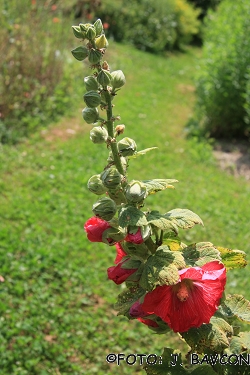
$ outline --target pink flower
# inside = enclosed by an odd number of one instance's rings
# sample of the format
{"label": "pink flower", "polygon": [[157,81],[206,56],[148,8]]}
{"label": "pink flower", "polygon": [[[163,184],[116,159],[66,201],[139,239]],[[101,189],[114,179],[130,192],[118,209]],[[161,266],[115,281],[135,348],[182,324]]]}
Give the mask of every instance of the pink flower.
{"label": "pink flower", "polygon": [[115,245],[117,252],[117,254],[115,260],[115,264],[117,264],[121,261],[124,256],[127,256],[127,254],[122,247],[120,243],[116,243]]}
{"label": "pink flower", "polygon": [[131,233],[128,232],[127,236],[125,237],[125,241],[137,244],[140,244],[144,242],[143,237],[142,239],[141,231],[140,226],[135,234]]}
{"label": "pink flower", "polygon": [[109,267],[107,270],[108,277],[111,281],[112,280],[118,285],[125,281],[127,278],[135,272],[138,270],[136,269],[128,269],[122,268],[122,265],[129,259],[124,259],[126,260],[122,261],[115,266]]}
{"label": "pink flower", "polygon": [[105,230],[111,227],[108,222],[97,217],[91,217],[91,218],[87,220],[88,221],[84,224],[84,228],[87,234],[89,241],[94,242],[103,242],[102,239],[102,235]]}
{"label": "pink flower", "polygon": [[167,323],[174,332],[184,332],[188,330],[192,327],[198,327],[205,323],[209,323],[210,319],[217,309],[225,287],[226,279],[226,270],[223,264],[218,261],[212,261],[200,267],[194,267],[183,269],[179,271],[180,279],[177,284],[169,286],[158,286],[151,292],[147,293],[142,304],[142,308],[145,313],[158,315],[161,319]]}

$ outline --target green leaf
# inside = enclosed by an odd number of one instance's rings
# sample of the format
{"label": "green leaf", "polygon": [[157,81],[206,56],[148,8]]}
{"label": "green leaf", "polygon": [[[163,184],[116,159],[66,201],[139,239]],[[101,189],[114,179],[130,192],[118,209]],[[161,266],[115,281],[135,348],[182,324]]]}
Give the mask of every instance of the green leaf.
{"label": "green leaf", "polygon": [[124,241],[124,242],[122,245],[124,249],[127,254],[135,259],[144,260],[146,260],[151,253],[150,252],[148,249],[148,248],[144,243],[140,244],[136,244]]}
{"label": "green leaf", "polygon": [[128,312],[130,308],[139,298],[143,296],[146,292],[143,288],[139,287],[132,287],[128,289],[126,289],[121,293],[118,296],[117,302],[115,303],[114,308],[118,311],[118,315],[124,315]]}
{"label": "green leaf", "polygon": [[149,148],[142,150],[139,151],[134,153],[134,154],[127,157],[130,159],[135,159],[140,156],[144,155],[148,152],[152,150],[159,148],[157,147],[152,147],[150,148]]}
{"label": "green leaf", "polygon": [[198,215],[191,211],[187,209],[178,209],[178,208],[170,211],[165,214],[165,217],[173,221],[179,227],[183,229],[186,229],[191,228],[196,224],[204,225],[201,219]]}
{"label": "green leaf", "polygon": [[250,302],[243,297],[242,295],[235,294],[233,295],[228,295],[225,301],[223,302],[222,307],[223,313],[226,317],[231,318],[236,318],[247,323],[250,323]]}
{"label": "green leaf", "polygon": [[223,319],[219,317],[213,316],[211,319],[209,324],[204,324],[197,328],[192,328],[188,331],[181,334],[184,339],[191,348],[192,351],[199,353],[205,353],[208,349],[213,351],[219,353],[229,346],[229,342],[228,337],[233,334],[233,330],[231,326]]}
{"label": "green leaf", "polygon": [[149,224],[151,224],[164,231],[173,231],[176,235],[178,232],[178,228],[176,224],[157,211],[152,211],[147,214],[147,220]]}
{"label": "green leaf", "polygon": [[118,221],[120,227],[124,228],[130,225],[131,226],[139,226],[148,225],[147,220],[145,214],[134,206],[127,205],[123,205],[125,206],[122,206],[119,212],[119,216]]}
{"label": "green leaf", "polygon": [[243,352],[250,351],[250,332],[240,332],[238,336],[233,336],[231,339],[230,344],[230,346],[227,350],[226,348],[226,353],[230,355],[231,354],[239,354]]}
{"label": "green leaf", "polygon": [[142,183],[146,188],[149,195],[152,194],[156,193],[156,192],[164,190],[168,188],[174,188],[174,186],[170,184],[177,182],[178,182],[177,180],[173,179],[154,179],[152,180],[146,180],[142,181]]}
{"label": "green leaf", "polygon": [[200,267],[206,263],[216,260],[221,260],[220,253],[213,245],[212,243],[208,242],[199,242],[201,243],[192,244],[184,248],[182,252],[185,259],[187,265],[192,266],[198,266]]}
{"label": "green leaf", "polygon": [[217,371],[216,373],[210,365],[204,365],[206,366],[198,365],[200,366],[196,366],[196,368],[189,374],[192,375],[217,375]]}
{"label": "green leaf", "polygon": [[181,354],[174,354],[174,353],[173,349],[168,348],[164,348],[164,351],[162,355],[159,359],[157,364],[151,365],[145,365],[144,368],[147,374],[148,375],[188,375],[189,373],[183,368]]}
{"label": "green leaf", "polygon": [[242,268],[246,266],[247,264],[246,258],[246,254],[244,251],[238,250],[231,250],[226,248],[220,247],[216,247],[219,251],[221,255],[222,261],[226,268],[228,270],[236,268]]}
{"label": "green leaf", "polygon": [[151,290],[157,285],[173,285],[177,283],[179,279],[178,269],[185,267],[184,259],[180,252],[173,252],[169,250],[167,246],[160,246],[154,255],[150,256],[145,264],[141,277],[140,282],[140,286],[147,290]]}
{"label": "green leaf", "polygon": [[141,263],[141,261],[140,260],[130,259],[132,258],[128,259],[127,261],[122,264],[121,268],[126,269],[138,269],[140,267]]}

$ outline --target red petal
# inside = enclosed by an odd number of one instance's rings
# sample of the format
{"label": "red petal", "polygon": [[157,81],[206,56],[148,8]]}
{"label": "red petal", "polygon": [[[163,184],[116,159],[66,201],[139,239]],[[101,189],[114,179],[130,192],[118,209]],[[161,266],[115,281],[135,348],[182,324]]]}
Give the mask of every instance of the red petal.
{"label": "red petal", "polygon": [[115,259],[115,264],[119,263],[122,259],[123,257],[127,255],[127,254],[122,247],[120,243],[116,243],[115,246],[117,251],[117,255]]}
{"label": "red petal", "polygon": [[101,219],[96,217],[91,217],[91,218],[87,220],[88,221],[84,224],[84,228],[87,234],[89,241],[94,242],[102,242],[102,235],[104,231],[110,227],[109,223],[104,220]]}

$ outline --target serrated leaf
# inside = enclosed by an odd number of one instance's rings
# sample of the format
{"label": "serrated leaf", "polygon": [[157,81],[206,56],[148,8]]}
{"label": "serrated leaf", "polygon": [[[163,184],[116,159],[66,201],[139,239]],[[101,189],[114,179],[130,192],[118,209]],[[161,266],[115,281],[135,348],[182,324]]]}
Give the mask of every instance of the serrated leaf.
{"label": "serrated leaf", "polygon": [[212,243],[208,242],[201,242],[199,243],[191,244],[183,249],[183,254],[186,264],[190,266],[198,266],[200,267],[209,262],[216,260],[221,260],[220,253],[214,246]]}
{"label": "serrated leaf", "polygon": [[127,205],[123,205],[125,206],[122,206],[119,212],[119,216],[118,221],[120,227],[124,228],[130,225],[131,226],[140,226],[147,225],[147,220],[145,214],[134,206]]}
{"label": "serrated leaf", "polygon": [[224,315],[228,316],[230,318],[236,318],[247,323],[250,323],[250,302],[243,297],[242,295],[235,294],[233,295],[228,295],[226,299],[223,303],[222,306]]}
{"label": "serrated leaf", "polygon": [[168,348],[164,348],[164,352],[163,353],[159,359],[158,363],[157,363],[153,365],[145,365],[144,368],[147,374],[148,375],[188,375],[189,373],[184,368],[182,365],[182,361],[181,354],[176,354],[175,356],[173,349]]}
{"label": "serrated leaf", "polygon": [[167,231],[173,231],[176,235],[178,232],[178,228],[176,224],[157,211],[152,211],[147,214],[147,219],[148,223],[153,225],[160,229],[160,230]]}
{"label": "serrated leaf", "polygon": [[246,266],[247,264],[246,258],[246,254],[244,251],[238,250],[233,250],[217,246],[216,248],[217,248],[221,255],[222,261],[226,268],[228,270],[236,268],[242,268]]}
{"label": "serrated leaf", "polygon": [[146,262],[139,282],[142,287],[147,290],[152,290],[155,285],[173,285],[177,283],[179,279],[178,269],[185,267],[185,263],[181,253],[175,252],[170,251],[167,246],[163,246],[157,249],[155,254],[149,257]]}
{"label": "serrated leaf", "polygon": [[144,243],[140,244],[136,244],[124,241],[123,246],[124,249],[126,253],[135,259],[144,260],[146,260],[151,253],[150,252],[148,248]]}
{"label": "serrated leaf", "polygon": [[182,333],[182,336],[187,343],[191,348],[191,350],[201,354],[206,352],[207,350],[211,350],[217,353],[219,353],[228,347],[229,347],[229,341],[228,337],[233,334],[233,330],[231,326],[223,319],[218,317],[213,316],[211,319],[209,324],[204,324],[198,328],[193,328],[189,329],[189,331]]}
{"label": "serrated leaf", "polygon": [[168,188],[174,188],[174,186],[170,184],[178,182],[177,180],[173,179],[154,179],[152,180],[147,180],[141,181],[142,183],[146,188],[149,195],[152,194],[156,193],[156,192],[164,190]]}
{"label": "serrated leaf", "polygon": [[134,303],[147,292],[143,288],[139,287],[132,287],[130,288],[125,290],[121,293],[118,296],[117,301],[114,306],[114,308],[118,311],[118,315],[125,315],[133,304]]}
{"label": "serrated leaf", "polygon": [[144,155],[148,152],[152,150],[159,148],[157,147],[153,147],[149,148],[142,150],[139,151],[134,153],[133,155],[127,157],[130,159],[135,159],[140,156]]}
{"label": "serrated leaf", "polygon": [[203,224],[203,222],[199,216],[190,210],[186,209],[181,209],[177,208],[170,211],[165,214],[164,216],[169,219],[173,221],[179,227],[183,229],[186,229],[191,228],[196,224],[204,225]]}

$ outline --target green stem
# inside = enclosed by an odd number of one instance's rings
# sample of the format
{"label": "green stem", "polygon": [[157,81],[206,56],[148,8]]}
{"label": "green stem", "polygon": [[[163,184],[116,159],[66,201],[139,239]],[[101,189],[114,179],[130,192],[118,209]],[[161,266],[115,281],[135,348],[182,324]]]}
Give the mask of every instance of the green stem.
{"label": "green stem", "polygon": [[108,134],[111,139],[112,140],[110,145],[113,156],[114,162],[117,169],[122,175],[124,175],[124,171],[122,166],[120,157],[118,151],[117,143],[115,138],[114,137],[114,123],[112,120],[112,110],[111,97],[109,92],[105,90],[104,92],[107,105],[107,110],[106,108],[107,116],[107,124],[106,122]]}

